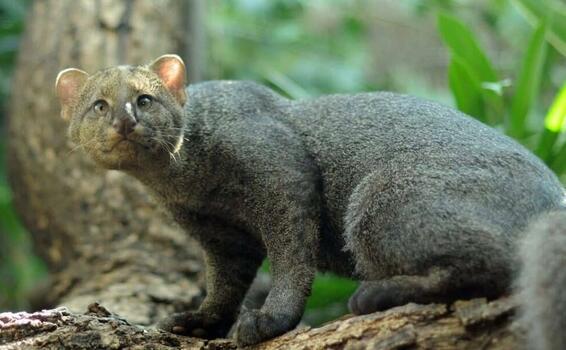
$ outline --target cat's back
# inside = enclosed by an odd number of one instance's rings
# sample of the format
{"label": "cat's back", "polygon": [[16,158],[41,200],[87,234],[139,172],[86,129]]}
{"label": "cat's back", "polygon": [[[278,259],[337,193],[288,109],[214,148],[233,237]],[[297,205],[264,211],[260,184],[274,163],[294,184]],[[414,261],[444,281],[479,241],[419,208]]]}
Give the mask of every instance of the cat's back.
{"label": "cat's back", "polygon": [[508,206],[511,211],[520,212],[515,205],[525,196],[541,198],[535,206],[541,208],[555,205],[561,200],[563,193],[562,186],[554,174],[533,154],[514,140],[468,116],[452,108],[417,97],[387,92],[378,92],[349,95],[332,95],[295,103],[289,109],[289,118],[295,129],[300,130],[304,143],[311,153],[320,169],[329,198],[338,203],[345,203],[355,187],[370,174],[376,178],[386,179],[388,186],[415,190],[415,195],[442,196],[452,193],[456,196],[464,196],[481,198],[496,197],[494,206]]}
{"label": "cat's back", "polygon": [[499,132],[454,109],[435,102],[413,96],[387,92],[373,92],[367,93],[329,95],[310,100],[297,101],[290,110],[291,119],[298,127],[308,133],[316,134],[320,137],[330,136],[336,139],[340,139],[365,138],[369,141],[391,145],[400,143],[408,147],[436,143],[445,146],[456,145],[460,148],[466,145],[477,145],[489,143],[485,146],[509,148],[517,148],[517,143]]}
{"label": "cat's back", "polygon": [[279,114],[283,105],[286,105],[289,101],[263,85],[250,81],[224,80],[214,80],[188,85],[187,90],[188,98],[187,109],[191,111],[197,111],[202,113],[206,113],[213,117],[221,119],[225,122],[232,120],[242,121],[249,117],[260,115],[270,116]]}
{"label": "cat's back", "polygon": [[288,119],[304,136],[305,141],[314,153],[322,157],[343,154],[345,158],[363,157],[365,163],[372,163],[373,159],[389,158],[407,153],[427,158],[431,156],[461,159],[483,157],[511,156],[545,172],[550,172],[539,159],[517,142],[498,131],[454,109],[432,101],[412,96],[388,92],[374,92],[370,93],[329,95],[310,100],[294,102],[288,110]]}

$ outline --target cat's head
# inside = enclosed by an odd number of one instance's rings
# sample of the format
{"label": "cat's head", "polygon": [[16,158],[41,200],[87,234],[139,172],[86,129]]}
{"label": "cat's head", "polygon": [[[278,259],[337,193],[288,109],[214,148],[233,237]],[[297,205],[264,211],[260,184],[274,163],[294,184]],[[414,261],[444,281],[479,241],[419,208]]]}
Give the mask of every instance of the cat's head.
{"label": "cat's head", "polygon": [[57,74],[56,87],[62,109],[61,116],[69,122],[69,135],[72,141],[85,150],[96,163],[107,169],[138,170],[147,169],[148,163],[159,164],[158,160],[170,159],[182,148],[184,127],[183,108],[186,101],[185,84],[185,66],[181,58],[175,55],[163,55],[148,65],[140,66],[121,66],[105,69],[91,75],[81,70],[73,68],[66,69]]}

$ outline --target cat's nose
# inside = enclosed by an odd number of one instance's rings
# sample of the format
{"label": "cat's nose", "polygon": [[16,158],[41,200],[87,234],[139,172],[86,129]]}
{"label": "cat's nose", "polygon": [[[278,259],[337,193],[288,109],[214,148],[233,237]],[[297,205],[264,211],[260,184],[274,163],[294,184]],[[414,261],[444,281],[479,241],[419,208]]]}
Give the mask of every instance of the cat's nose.
{"label": "cat's nose", "polygon": [[126,137],[134,131],[134,128],[137,124],[136,120],[132,118],[122,118],[114,120],[112,125],[116,132],[124,137]]}

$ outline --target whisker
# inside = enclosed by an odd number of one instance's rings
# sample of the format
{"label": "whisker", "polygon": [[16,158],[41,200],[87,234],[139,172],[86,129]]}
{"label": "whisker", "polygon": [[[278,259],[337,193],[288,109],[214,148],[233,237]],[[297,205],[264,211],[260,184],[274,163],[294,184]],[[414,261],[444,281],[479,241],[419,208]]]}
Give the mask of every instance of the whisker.
{"label": "whisker", "polygon": [[81,144],[80,144],[76,146],[71,149],[65,156],[67,157],[69,156],[74,152],[80,148],[84,146]]}
{"label": "whisker", "polygon": [[[179,153],[180,149],[181,149],[183,144],[186,140],[188,142],[190,141],[188,137],[186,137],[182,134],[180,135],[176,135],[164,134],[163,137],[166,141],[172,148],[172,152],[175,153]],[[169,143],[168,139],[173,139]]]}
{"label": "whisker", "polygon": [[169,143],[170,142],[166,142],[172,149],[173,147],[173,151],[168,152],[170,153],[170,154],[173,158],[176,163],[177,163],[177,160],[176,155],[179,155],[179,161],[181,160],[180,155],[177,150],[176,152],[174,148],[175,147],[174,145]]}
{"label": "whisker", "polygon": [[77,150],[82,147],[84,148],[84,147],[89,145],[93,143],[98,141],[98,140],[94,138],[83,144],[80,144],[72,148],[65,156],[66,157],[70,156],[71,154]]}
{"label": "whisker", "polygon": [[173,159],[174,162],[177,163],[177,158],[176,158],[174,153],[171,151],[170,146],[171,146],[168,142],[155,138],[152,139],[157,142],[169,155],[171,159]]}
{"label": "whisker", "polygon": [[161,129],[163,130],[185,130],[185,128],[183,127],[167,127],[165,128]]}

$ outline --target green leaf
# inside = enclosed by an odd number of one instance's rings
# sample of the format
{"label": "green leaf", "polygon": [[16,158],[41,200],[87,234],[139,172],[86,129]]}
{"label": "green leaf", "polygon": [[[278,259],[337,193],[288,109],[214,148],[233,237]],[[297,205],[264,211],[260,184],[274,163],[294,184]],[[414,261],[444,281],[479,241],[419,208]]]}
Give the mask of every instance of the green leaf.
{"label": "green leaf", "polygon": [[438,15],[438,27],[442,38],[444,42],[449,48],[453,56],[456,57],[469,68],[469,74],[473,79],[478,81],[481,88],[481,93],[485,106],[484,121],[490,124],[497,124],[503,120],[504,105],[502,95],[493,89],[494,83],[498,86],[504,86],[499,80],[497,73],[480,47],[477,40],[472,32],[459,20],[455,17],[445,13],[440,12]]}
{"label": "green leaf", "polygon": [[552,131],[556,132],[560,132],[563,128],[566,120],[566,84],[565,82],[560,91],[553,102],[550,108],[548,113],[545,118],[545,128]]}
{"label": "green leaf", "polygon": [[545,128],[541,134],[539,141],[534,152],[541,159],[547,164],[552,161],[552,151],[557,139],[559,135],[559,132],[552,131]]}
{"label": "green leaf", "polygon": [[549,42],[561,53],[566,56],[566,6],[562,3],[552,0],[513,0],[513,3],[528,20],[535,25],[544,21],[548,23],[549,31],[547,37]]}
{"label": "green leaf", "polygon": [[548,161],[553,158],[551,168],[559,174],[566,168],[566,141],[557,153],[555,157],[552,157],[552,150],[559,135],[563,131],[566,120],[566,84],[565,82],[560,91],[553,102],[545,118],[545,128],[535,152],[538,155],[543,159]]}
{"label": "green leaf", "polygon": [[456,102],[458,109],[467,114],[474,117],[483,122],[487,121],[483,104],[480,84],[478,80],[471,74],[470,69],[458,56],[453,56],[450,62],[448,73],[450,88]]}
{"label": "green leaf", "polygon": [[566,169],[566,143],[564,143],[557,153],[557,154],[553,159],[550,167],[559,177]]}
{"label": "green leaf", "polygon": [[278,88],[284,93],[293,99],[303,99],[309,97],[309,93],[299,85],[291,79],[285,75],[273,69],[269,69],[264,76],[264,79]]}
{"label": "green leaf", "polygon": [[318,308],[329,304],[333,302],[338,302],[347,300],[358,286],[357,282],[350,279],[342,278],[329,273],[325,274],[317,274],[312,287],[312,293],[308,300],[306,307],[307,309]]}
{"label": "green leaf", "polygon": [[345,279],[330,274],[317,274],[312,287],[312,294],[308,299],[303,319],[306,323],[312,326],[317,326],[348,313],[347,304],[348,299],[356,289],[358,283],[354,281]]}
{"label": "green leaf", "polygon": [[481,49],[473,33],[459,20],[455,17],[445,13],[439,13],[438,18],[438,27],[444,43],[449,47],[453,55],[457,56],[470,67],[473,74],[482,82],[496,82],[499,80],[497,75],[486,56]]}
{"label": "green leaf", "polygon": [[523,56],[523,59],[516,86],[515,93],[512,100],[509,129],[508,130],[509,135],[516,138],[522,138],[525,134],[525,121],[531,108],[533,102],[539,91],[543,67],[546,58],[547,48],[545,40],[546,28],[546,23],[541,23],[532,35],[529,41],[526,52]]}

